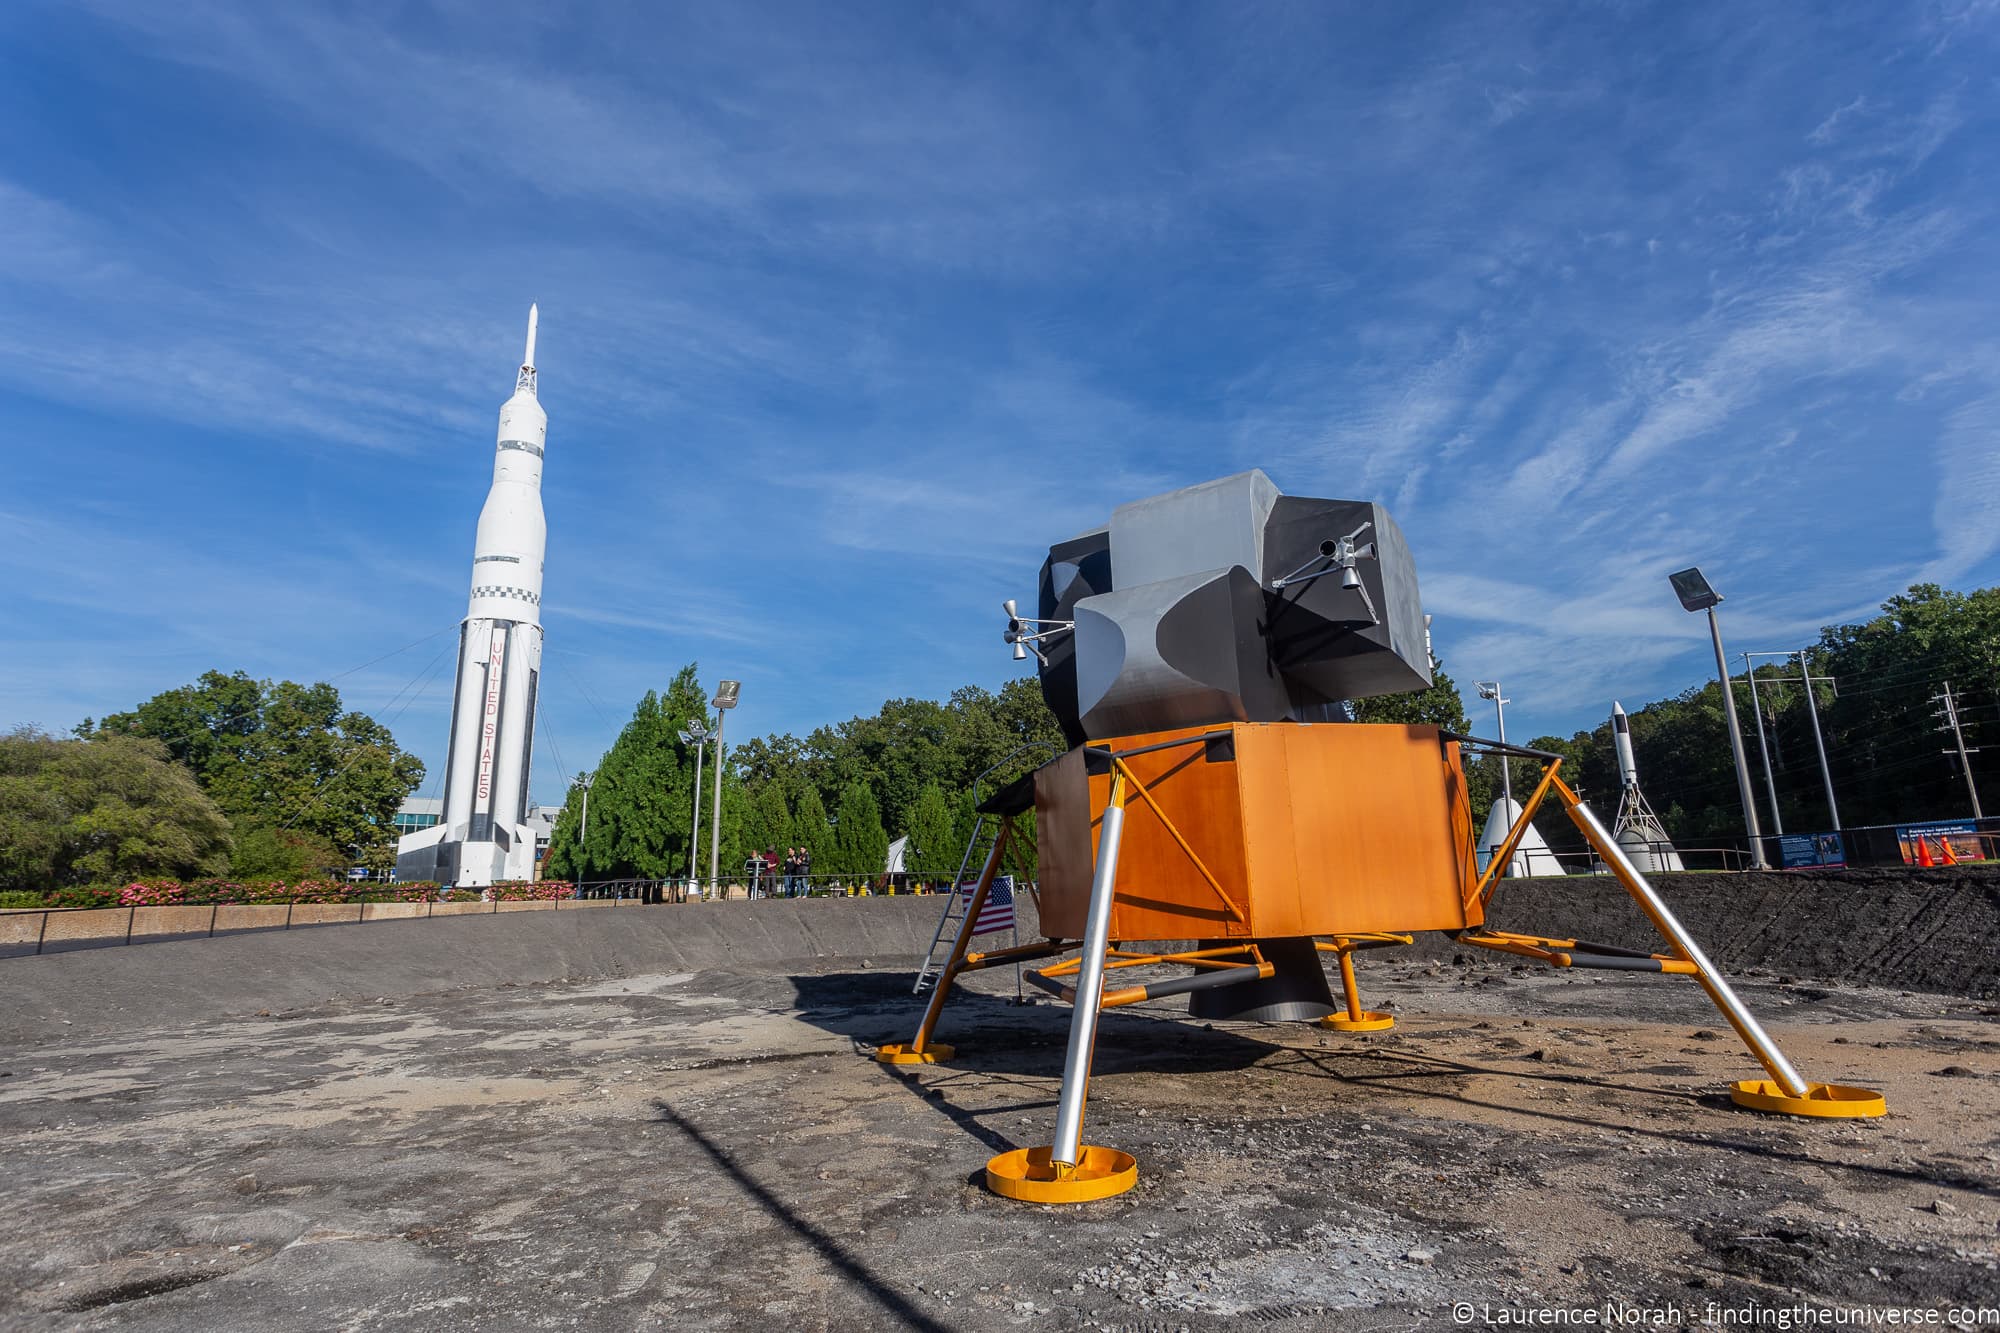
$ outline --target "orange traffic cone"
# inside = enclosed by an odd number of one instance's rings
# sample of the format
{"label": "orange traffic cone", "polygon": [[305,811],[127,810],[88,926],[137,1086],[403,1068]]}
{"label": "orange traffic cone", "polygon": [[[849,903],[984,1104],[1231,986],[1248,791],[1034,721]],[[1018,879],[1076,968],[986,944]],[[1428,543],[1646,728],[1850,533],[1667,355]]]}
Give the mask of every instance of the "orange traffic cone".
{"label": "orange traffic cone", "polygon": [[1915,853],[1917,866],[1926,868],[1933,867],[1935,863],[1930,850],[1928,839],[1920,835],[1916,838],[1916,846]]}
{"label": "orange traffic cone", "polygon": [[1958,859],[1951,848],[1948,837],[1941,835],[1939,839],[1939,864],[1945,866],[1954,866],[1958,864]]}

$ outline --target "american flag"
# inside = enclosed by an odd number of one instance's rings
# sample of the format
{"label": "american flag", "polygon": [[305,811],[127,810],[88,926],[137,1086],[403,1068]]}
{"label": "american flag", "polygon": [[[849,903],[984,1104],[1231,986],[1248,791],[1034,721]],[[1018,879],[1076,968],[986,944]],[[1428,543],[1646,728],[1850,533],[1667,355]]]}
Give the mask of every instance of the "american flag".
{"label": "american flag", "polygon": [[[974,935],[1014,929],[1015,922],[1012,876],[996,876],[990,886],[986,899],[974,924]],[[969,902],[976,889],[976,884],[966,884],[960,889]]]}

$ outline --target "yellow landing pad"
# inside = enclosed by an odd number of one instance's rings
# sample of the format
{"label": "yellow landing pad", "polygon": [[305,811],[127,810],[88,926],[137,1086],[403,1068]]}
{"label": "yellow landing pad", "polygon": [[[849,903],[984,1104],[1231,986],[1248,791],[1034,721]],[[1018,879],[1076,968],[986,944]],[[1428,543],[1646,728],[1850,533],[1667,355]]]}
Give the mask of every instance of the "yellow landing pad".
{"label": "yellow landing pad", "polygon": [[1731,1101],[1750,1109],[1801,1116],[1827,1118],[1863,1118],[1883,1116],[1886,1112],[1886,1102],[1881,1094],[1868,1089],[1820,1083],[1810,1083],[1805,1097],[1787,1096],[1773,1080],[1741,1080],[1732,1087]]}
{"label": "yellow landing pad", "polygon": [[952,1058],[955,1054],[955,1048],[948,1044],[930,1043],[921,1051],[916,1051],[901,1043],[886,1043],[877,1047],[874,1057],[877,1062],[888,1064],[929,1064]]}
{"label": "yellow landing pad", "polygon": [[1388,1030],[1394,1026],[1395,1018],[1390,1014],[1366,1010],[1361,1018],[1356,1019],[1342,1013],[1325,1016],[1318,1021],[1321,1026],[1329,1029],[1353,1032],[1368,1032]]}
{"label": "yellow landing pad", "polygon": [[1131,1189],[1137,1182],[1136,1159],[1129,1154],[1102,1146],[1082,1145],[1079,1164],[1059,1177],[1058,1170],[1052,1163],[1050,1146],[1019,1149],[994,1156],[985,1168],[988,1187],[1002,1196],[1035,1203],[1076,1203],[1112,1197]]}

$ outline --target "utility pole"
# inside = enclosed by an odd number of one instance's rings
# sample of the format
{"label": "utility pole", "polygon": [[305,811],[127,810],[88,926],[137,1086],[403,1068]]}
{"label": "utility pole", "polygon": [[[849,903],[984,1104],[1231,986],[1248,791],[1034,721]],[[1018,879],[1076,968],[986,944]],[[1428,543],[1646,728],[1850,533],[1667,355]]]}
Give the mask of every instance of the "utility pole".
{"label": "utility pole", "polygon": [[1969,761],[1969,754],[1979,752],[1979,747],[1968,748],[1965,744],[1958,713],[1950,682],[1945,681],[1940,693],[1930,701],[1942,705],[1942,709],[1934,714],[1944,722],[1936,729],[1940,732],[1950,731],[1956,749],[1941,752],[1949,755],[1955,752],[1968,789],[1974,820],[1984,819]]}
{"label": "utility pole", "polygon": [[1745,653],[1746,669],[1753,714],[1756,723],[1759,746],[1773,819],[1774,834],[1783,835],[1782,818],[1774,778],[1770,752],[1767,744],[1763,717],[1758,697],[1753,664],[1750,653]]}
{"label": "utility pole", "polygon": [[1838,832],[1842,827],[1838,812],[1819,720],[1816,698],[1812,688],[1812,679],[1809,672],[1807,650],[1802,648],[1797,654],[1799,661],[1812,724],[1812,729],[1822,773],[1825,792],[1833,831]]}

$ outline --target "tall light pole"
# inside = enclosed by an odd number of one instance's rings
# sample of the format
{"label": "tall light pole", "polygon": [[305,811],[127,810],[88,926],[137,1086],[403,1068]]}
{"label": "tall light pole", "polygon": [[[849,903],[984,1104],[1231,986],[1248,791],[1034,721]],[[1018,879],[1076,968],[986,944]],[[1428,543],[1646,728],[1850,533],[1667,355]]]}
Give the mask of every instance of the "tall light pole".
{"label": "tall light pole", "polygon": [[1755,807],[1744,744],[1734,704],[1732,679],[1729,672],[1714,607],[1724,598],[1712,588],[1697,566],[1668,575],[1682,607],[1689,612],[1706,611],[1716,659],[1725,719],[1750,846],[1752,869],[1769,869],[1763,846],[1761,830]]}
{"label": "tall light pole", "polygon": [[579,838],[579,850],[581,850],[585,839],[587,839],[589,794],[596,774],[592,771],[579,773],[577,780],[582,790],[582,803]]}
{"label": "tall light pole", "polygon": [[717,710],[717,722],[715,736],[717,759],[714,777],[712,812],[710,871],[711,891],[719,884],[719,828],[721,792],[725,753],[724,726],[727,711],[736,707],[740,690],[740,681],[724,680],[719,683],[716,695],[709,703]]}
{"label": "tall light pole", "polygon": [[1802,648],[1798,652],[1805,694],[1808,702],[1810,719],[1823,778],[1824,788],[1833,830],[1837,832],[1842,828],[1839,817],[1818,715],[1817,705],[1808,664],[1807,649]]}
{"label": "tall light pole", "polygon": [[[1504,716],[1504,705],[1512,701],[1502,697],[1501,684],[1497,681],[1475,682],[1480,698],[1495,702],[1499,742],[1504,747],[1506,743]],[[1508,756],[1504,752],[1500,755],[1502,771],[1503,799],[1506,803],[1509,824],[1515,817],[1511,794],[1511,776]]]}
{"label": "tall light pole", "polygon": [[699,894],[699,811],[701,800],[701,773],[706,744],[711,732],[703,717],[690,722],[679,734],[682,741],[694,747],[697,761],[697,767],[693,789],[693,801],[691,823],[691,844],[689,878],[695,882]]}
{"label": "tall light pole", "polygon": [[1746,673],[1764,772],[1774,825],[1774,833],[1783,835],[1782,817],[1758,694],[1755,679],[1755,669],[1751,654],[1745,653]]}

